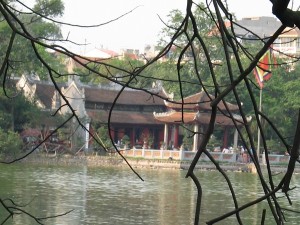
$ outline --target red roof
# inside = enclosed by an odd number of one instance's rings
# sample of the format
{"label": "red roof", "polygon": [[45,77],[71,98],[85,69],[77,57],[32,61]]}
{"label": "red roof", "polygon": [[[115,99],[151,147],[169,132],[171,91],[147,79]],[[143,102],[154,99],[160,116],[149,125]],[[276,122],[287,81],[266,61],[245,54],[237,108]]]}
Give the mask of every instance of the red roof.
{"label": "red roof", "polygon": [[[203,91],[200,92],[195,94],[187,97],[182,100],[183,101],[167,102],[166,100],[166,106],[170,108],[179,110],[182,109],[182,105],[183,109],[192,110],[211,110],[210,102],[214,99],[214,96],[210,95],[209,96]],[[238,110],[238,106],[227,102],[226,103],[230,111],[234,111]],[[223,102],[219,102],[218,107],[223,111],[227,111]]]}
{"label": "red roof", "polygon": [[288,27],[286,28],[285,28],[283,32],[278,36],[281,37],[298,37],[300,34],[300,30],[296,27],[297,28],[292,28]]}
{"label": "red roof", "polygon": [[[216,25],[208,34],[208,36],[215,36],[220,35],[220,26],[219,26],[220,24]],[[224,24],[226,28],[230,28],[231,26],[231,21],[226,20],[225,22],[224,20]]]}
{"label": "red roof", "polygon": [[132,60],[138,60],[139,58],[137,57],[139,56],[133,53],[124,53],[124,57],[127,57]]}
{"label": "red roof", "polygon": [[41,135],[41,131],[37,129],[29,128],[24,130],[23,130],[20,135],[22,136],[20,137],[39,137]]}
{"label": "red roof", "polygon": [[[209,124],[210,119],[212,114],[208,113],[187,112],[181,113],[183,112],[171,111],[173,112],[161,113],[154,113],[154,116],[156,120],[161,122],[164,123],[183,123],[188,124],[193,123],[193,124],[197,123],[202,124]],[[222,114],[217,114],[215,124],[223,126],[233,126],[234,124],[231,118],[226,116]],[[242,120],[239,116],[238,118],[234,118],[237,123],[237,124],[242,125],[241,120],[242,122]]]}

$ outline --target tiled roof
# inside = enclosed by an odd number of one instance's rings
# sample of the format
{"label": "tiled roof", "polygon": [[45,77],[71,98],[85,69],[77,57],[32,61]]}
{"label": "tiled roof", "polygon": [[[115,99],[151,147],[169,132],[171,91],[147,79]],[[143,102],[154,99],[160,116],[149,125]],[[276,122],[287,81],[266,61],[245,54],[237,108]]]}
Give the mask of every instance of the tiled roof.
{"label": "tiled roof", "polygon": [[[213,36],[220,35],[219,26],[215,26],[208,34],[209,37]],[[231,26],[231,22],[229,21],[224,21],[224,24],[226,28],[230,28]]]}
{"label": "tiled roof", "polygon": [[[52,108],[51,107],[51,98],[53,97],[54,91],[54,86],[46,83],[43,83],[39,81],[34,81],[30,79],[27,80],[27,81],[31,86],[35,84],[36,84],[36,99],[40,100],[45,106],[48,109]],[[11,87],[15,88],[20,78],[16,79],[10,79],[7,83],[6,85],[10,85],[8,86]]]}
{"label": "tiled roof", "polygon": [[[183,105],[183,109],[192,110],[198,109],[199,110],[211,110],[211,105],[210,107],[211,99],[213,100],[215,96],[209,95],[210,97],[209,99],[208,95],[203,91],[200,92],[195,94],[187,97],[183,99],[183,102],[179,101],[172,103],[174,102],[167,102],[166,100],[166,106],[173,109],[182,109],[182,103]],[[238,110],[238,106],[230,103],[226,102],[227,106],[228,106],[229,110],[234,111]],[[224,106],[223,102],[219,102],[218,106],[222,111],[226,111],[225,104]]]}
{"label": "tiled roof", "polygon": [[[206,113],[188,112],[184,112],[182,115],[182,112],[172,111],[173,112],[165,113],[154,113],[154,115],[155,119],[163,123],[182,123],[189,124],[191,123],[194,124],[196,123],[208,125],[210,120],[211,115],[210,113]],[[228,117],[222,114],[217,114],[215,124],[222,126],[233,126],[234,124],[231,118]],[[239,117],[238,119],[236,119],[237,124],[238,124],[242,125],[241,120]],[[183,117],[183,122],[182,120]]]}
{"label": "tiled roof", "polygon": [[36,83],[36,98],[38,99],[45,105],[46,109],[51,109],[52,99],[52,98],[54,94],[55,89],[53,85],[41,83]]}
{"label": "tiled roof", "polygon": [[[112,114],[110,122],[113,124],[129,124],[150,125],[161,124],[160,122],[154,119],[153,114],[153,113],[130,112],[127,111],[113,111]],[[108,121],[109,111],[99,110],[87,110],[87,113],[90,118],[95,121],[102,123],[107,123]]]}
{"label": "tiled roof", "polygon": [[[164,101],[160,98],[140,90],[134,90],[126,88],[122,93],[119,98],[117,102],[118,104],[131,105],[151,105],[156,106],[154,105],[164,106]],[[119,90],[105,88],[93,87],[84,86],[85,96],[85,102],[106,103],[112,103],[117,95]],[[30,82],[32,86],[32,84],[36,84],[36,97],[44,104],[47,109],[51,109],[52,99],[55,89],[52,83],[40,82],[36,81],[34,82]],[[152,92],[158,94],[164,98],[167,98],[163,91],[158,93]],[[64,85],[59,84],[59,89]]]}
{"label": "tiled roof", "polygon": [[185,124],[191,123],[195,123],[197,120],[196,115],[198,114],[195,112],[185,112],[182,114],[181,112],[171,111],[173,112],[159,113],[154,113],[154,118],[158,121],[162,122],[163,123],[187,123]]}
{"label": "tiled roof", "polygon": [[137,57],[139,56],[133,53],[124,53],[124,57],[127,57],[132,60],[138,60],[139,58]]}
{"label": "tiled roof", "polygon": [[20,133],[21,138],[22,137],[37,137],[41,136],[41,131],[38,129],[28,128],[24,130]]}
{"label": "tiled roof", "polygon": [[[164,105],[164,101],[160,98],[156,96],[150,94],[143,91],[138,90],[138,91],[133,90],[125,89],[121,94],[117,102],[118,104],[137,105]],[[119,92],[119,90],[106,89],[102,88],[85,88],[86,103],[87,102],[92,102],[111,103],[114,101]],[[166,98],[165,94],[162,92],[158,93],[156,93],[165,98]]]}
{"label": "tiled roof", "polygon": [[298,37],[300,36],[300,32],[298,28],[297,27],[295,28],[291,28],[287,27],[281,34],[281,35],[278,36],[281,37]]}

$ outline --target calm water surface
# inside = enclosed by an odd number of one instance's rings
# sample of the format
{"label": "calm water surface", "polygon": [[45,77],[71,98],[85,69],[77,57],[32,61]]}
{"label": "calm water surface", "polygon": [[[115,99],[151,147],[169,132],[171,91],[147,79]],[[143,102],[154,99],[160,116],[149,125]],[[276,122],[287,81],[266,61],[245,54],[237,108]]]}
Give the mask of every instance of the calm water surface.
{"label": "calm water surface", "polygon": [[[196,189],[191,180],[185,178],[186,171],[172,170],[155,170],[137,169],[145,181],[140,181],[128,168],[98,168],[76,167],[30,166],[22,164],[17,165],[0,165],[0,198],[11,197],[17,203],[21,205],[27,205],[24,209],[39,217],[45,217],[60,214],[72,210],[68,215],[43,221],[46,224],[74,225],[103,224],[114,225],[118,224],[123,225],[193,225],[196,196]],[[204,196],[202,202],[202,210],[201,225],[207,221],[233,209],[233,203],[225,181],[217,172],[196,172],[202,184]],[[239,201],[239,206],[262,195],[262,191],[258,184],[258,179],[256,175],[245,173],[228,173],[231,179]],[[254,225],[260,224],[261,210],[265,207],[265,202],[241,212],[244,224]],[[32,225],[36,223],[26,215],[16,215],[13,220],[4,224],[11,225]],[[289,221],[285,224],[299,224],[300,216],[289,213],[285,215]],[[297,188],[290,197],[294,200],[294,207],[299,210],[300,193]],[[234,216],[217,224],[238,224]],[[0,224],[7,214],[0,205]],[[300,185],[300,176],[296,175],[293,181],[295,185]],[[269,211],[267,211],[268,224],[273,225]],[[285,200],[282,200],[286,206]]]}

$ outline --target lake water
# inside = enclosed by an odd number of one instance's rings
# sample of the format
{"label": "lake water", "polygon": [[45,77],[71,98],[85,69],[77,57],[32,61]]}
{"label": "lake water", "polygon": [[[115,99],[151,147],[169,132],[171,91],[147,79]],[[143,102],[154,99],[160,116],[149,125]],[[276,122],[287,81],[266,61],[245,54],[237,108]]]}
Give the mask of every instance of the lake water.
{"label": "lake water", "polygon": [[[159,170],[137,169],[145,181],[141,181],[128,168],[106,168],[70,167],[36,166],[21,164],[13,165],[0,165],[0,198],[11,197],[18,205],[26,205],[23,209],[39,217],[47,217],[74,210],[67,215],[43,221],[44,224],[77,225],[100,224],[117,225],[189,225],[193,224],[196,195],[196,188],[190,179],[185,179],[186,171],[180,170]],[[207,221],[233,209],[233,202],[224,179],[216,172],[200,172],[196,172],[203,187],[202,213],[200,225]],[[229,175],[232,180],[240,206],[262,195],[262,191],[258,184],[258,178],[255,174],[230,172]],[[262,203],[245,210],[241,214],[244,224],[251,225],[260,224],[261,212],[266,203]],[[28,216],[21,214],[5,223],[5,225],[30,225],[37,224]],[[299,224],[300,215],[286,212],[287,224]],[[296,188],[291,194],[294,208],[299,210],[300,193]],[[217,224],[238,224],[234,216]],[[0,224],[7,215],[4,208],[0,206]],[[272,225],[276,223],[271,219],[271,212],[267,210],[267,224]],[[293,180],[294,185],[300,185],[300,176],[296,175]],[[288,207],[284,198],[280,199]]]}

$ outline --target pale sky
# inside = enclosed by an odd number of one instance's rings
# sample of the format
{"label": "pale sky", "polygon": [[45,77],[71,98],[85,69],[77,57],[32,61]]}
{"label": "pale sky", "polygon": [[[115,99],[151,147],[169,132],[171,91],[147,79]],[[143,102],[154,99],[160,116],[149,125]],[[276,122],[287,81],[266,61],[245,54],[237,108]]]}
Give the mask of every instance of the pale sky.
{"label": "pale sky", "polygon": [[[63,33],[65,38],[69,32],[69,39],[81,43],[88,43],[89,45],[80,49],[81,53],[96,47],[101,47],[113,50],[117,50],[121,48],[130,48],[143,49],[146,44],[155,44],[158,39],[157,35],[164,25],[158,18],[158,14],[165,20],[168,13],[173,9],[185,10],[186,0],[83,0],[64,0],[65,4],[65,14],[62,19],[64,22],[75,23],[83,25],[87,25],[103,23],[115,18],[133,9],[138,6],[134,11],[117,21],[101,27],[85,29],[83,28],[63,27]],[[271,9],[271,4],[269,0],[228,0],[229,8],[239,18],[253,16],[272,16]]]}

